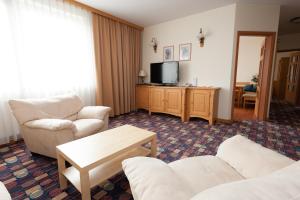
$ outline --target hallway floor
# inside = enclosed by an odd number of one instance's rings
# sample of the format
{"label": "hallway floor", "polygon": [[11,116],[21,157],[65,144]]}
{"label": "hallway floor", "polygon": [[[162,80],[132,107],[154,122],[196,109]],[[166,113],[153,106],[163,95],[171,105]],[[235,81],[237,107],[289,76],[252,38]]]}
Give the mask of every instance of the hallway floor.
{"label": "hallway floor", "polygon": [[236,121],[249,120],[253,120],[255,119],[254,114],[254,109],[252,108],[241,108],[235,107],[234,109],[233,120]]}

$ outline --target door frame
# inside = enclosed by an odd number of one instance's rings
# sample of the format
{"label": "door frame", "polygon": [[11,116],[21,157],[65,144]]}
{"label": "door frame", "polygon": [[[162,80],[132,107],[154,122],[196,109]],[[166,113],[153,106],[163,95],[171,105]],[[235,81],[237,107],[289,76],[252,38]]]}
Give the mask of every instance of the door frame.
{"label": "door frame", "polygon": [[258,120],[263,120],[263,121],[267,119],[269,110],[269,100],[271,95],[270,92],[272,76],[273,66],[275,48],[276,36],[276,32],[271,32],[251,31],[237,31],[237,39],[235,55],[234,74],[234,78],[232,90],[233,94],[232,95],[232,102],[231,119],[233,119],[234,111],[234,101],[235,96],[234,91],[236,83],[238,63],[239,46],[240,42],[240,37],[243,36],[261,36],[270,39],[270,44],[266,44],[265,49],[265,59],[262,71],[263,72],[262,79],[262,84],[261,91],[259,99],[259,108],[258,116],[256,116],[257,121]]}

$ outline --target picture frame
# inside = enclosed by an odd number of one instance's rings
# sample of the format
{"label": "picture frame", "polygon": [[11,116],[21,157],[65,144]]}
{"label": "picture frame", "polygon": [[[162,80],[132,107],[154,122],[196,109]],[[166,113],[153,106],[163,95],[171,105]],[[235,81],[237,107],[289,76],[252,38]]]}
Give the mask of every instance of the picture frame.
{"label": "picture frame", "polygon": [[182,61],[191,61],[191,57],[192,45],[191,43],[183,43],[185,44],[180,44],[179,47],[179,60]]}
{"label": "picture frame", "polygon": [[163,49],[163,58],[164,62],[173,61],[174,61],[174,46],[165,46]]}

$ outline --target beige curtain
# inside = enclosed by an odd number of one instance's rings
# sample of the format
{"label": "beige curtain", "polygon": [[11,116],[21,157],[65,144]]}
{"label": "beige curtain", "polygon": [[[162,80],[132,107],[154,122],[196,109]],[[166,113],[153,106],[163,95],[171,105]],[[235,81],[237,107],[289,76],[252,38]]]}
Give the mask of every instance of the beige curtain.
{"label": "beige curtain", "polygon": [[135,29],[128,26],[93,13],[94,44],[95,43],[96,70],[97,76],[97,93],[96,98],[97,105],[103,105],[111,107],[113,111],[112,110],[111,116],[118,115],[129,112],[135,109],[135,86],[138,80],[138,73],[140,66],[141,58],[140,60],[141,44],[141,31]]}

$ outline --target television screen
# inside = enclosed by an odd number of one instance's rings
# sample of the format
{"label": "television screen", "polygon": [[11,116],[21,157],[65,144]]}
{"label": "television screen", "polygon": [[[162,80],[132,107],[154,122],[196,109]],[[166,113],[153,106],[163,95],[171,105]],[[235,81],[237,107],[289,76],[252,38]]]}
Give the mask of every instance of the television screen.
{"label": "television screen", "polygon": [[179,79],[179,63],[176,61],[172,61],[174,62],[155,63],[151,63],[150,68],[150,77],[151,83],[166,84],[174,84],[178,83]]}

